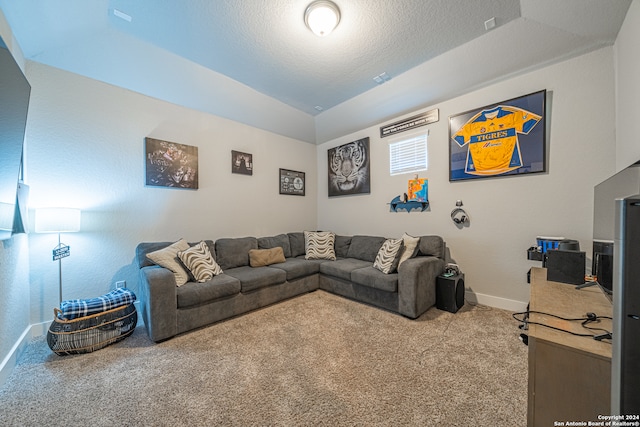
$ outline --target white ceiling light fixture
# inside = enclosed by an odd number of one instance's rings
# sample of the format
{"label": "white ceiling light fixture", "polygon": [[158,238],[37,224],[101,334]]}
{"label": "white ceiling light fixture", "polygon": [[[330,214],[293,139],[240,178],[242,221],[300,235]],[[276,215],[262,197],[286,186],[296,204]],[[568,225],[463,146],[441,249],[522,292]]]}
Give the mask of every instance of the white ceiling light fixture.
{"label": "white ceiling light fixture", "polygon": [[335,29],[340,21],[340,11],[338,7],[334,2],[326,0],[318,0],[311,3],[307,8],[305,12],[304,18],[306,26],[315,34],[321,37],[327,36],[329,34]]}

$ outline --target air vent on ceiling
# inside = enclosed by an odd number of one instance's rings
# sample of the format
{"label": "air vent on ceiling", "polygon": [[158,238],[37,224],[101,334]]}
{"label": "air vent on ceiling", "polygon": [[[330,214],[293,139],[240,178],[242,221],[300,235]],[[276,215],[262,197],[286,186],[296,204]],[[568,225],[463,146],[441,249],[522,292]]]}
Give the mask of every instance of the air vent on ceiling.
{"label": "air vent on ceiling", "polygon": [[390,80],[391,79],[389,75],[388,76],[386,72],[384,72],[374,77],[373,80],[379,85],[380,85]]}

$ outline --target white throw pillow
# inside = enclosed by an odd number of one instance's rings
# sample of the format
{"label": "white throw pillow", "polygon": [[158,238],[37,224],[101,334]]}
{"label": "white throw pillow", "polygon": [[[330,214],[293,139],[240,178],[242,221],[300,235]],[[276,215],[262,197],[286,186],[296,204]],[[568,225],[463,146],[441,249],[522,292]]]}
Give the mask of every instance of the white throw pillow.
{"label": "white throw pillow", "polygon": [[403,243],[404,248],[401,255],[398,266],[408,259],[415,257],[418,251],[418,245],[421,237],[414,237],[409,235],[405,232],[402,237]]}
{"label": "white throw pillow", "polygon": [[398,265],[398,256],[403,244],[403,239],[388,239],[387,238],[378,252],[374,262],[373,267],[387,274],[393,273],[396,269]]}
{"label": "white throw pillow", "polygon": [[202,240],[200,243],[183,251],[178,252],[178,256],[194,277],[199,282],[204,282],[211,279],[213,276],[221,274],[223,272],[221,268],[213,258],[207,244]]}
{"label": "white throw pillow", "polygon": [[156,264],[160,266],[168,269],[174,273],[177,286],[181,286],[189,280],[189,272],[186,270],[178,257],[177,253],[190,248],[189,244],[183,239],[182,239],[163,249],[147,254],[147,258]]}
{"label": "white throw pillow", "polygon": [[336,260],[335,250],[334,246],[335,240],[335,233],[331,232],[320,232],[304,231],[305,245],[305,259],[317,259]]}

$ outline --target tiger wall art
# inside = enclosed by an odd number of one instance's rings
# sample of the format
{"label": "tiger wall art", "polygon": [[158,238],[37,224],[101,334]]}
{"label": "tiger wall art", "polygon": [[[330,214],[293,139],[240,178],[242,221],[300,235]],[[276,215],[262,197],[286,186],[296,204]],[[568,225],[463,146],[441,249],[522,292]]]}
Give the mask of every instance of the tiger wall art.
{"label": "tiger wall art", "polygon": [[370,179],[369,136],[328,150],[328,193],[329,197],[345,195],[360,194],[365,194],[370,193]]}

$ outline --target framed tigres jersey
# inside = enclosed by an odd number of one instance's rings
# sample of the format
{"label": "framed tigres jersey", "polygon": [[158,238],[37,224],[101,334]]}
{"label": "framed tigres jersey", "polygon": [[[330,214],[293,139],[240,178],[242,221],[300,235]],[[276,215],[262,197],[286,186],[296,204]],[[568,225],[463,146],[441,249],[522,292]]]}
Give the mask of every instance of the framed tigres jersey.
{"label": "framed tigres jersey", "polygon": [[450,181],[502,176],[509,176],[546,171],[546,127],[545,123],[546,89],[531,94],[468,111],[449,118]]}

